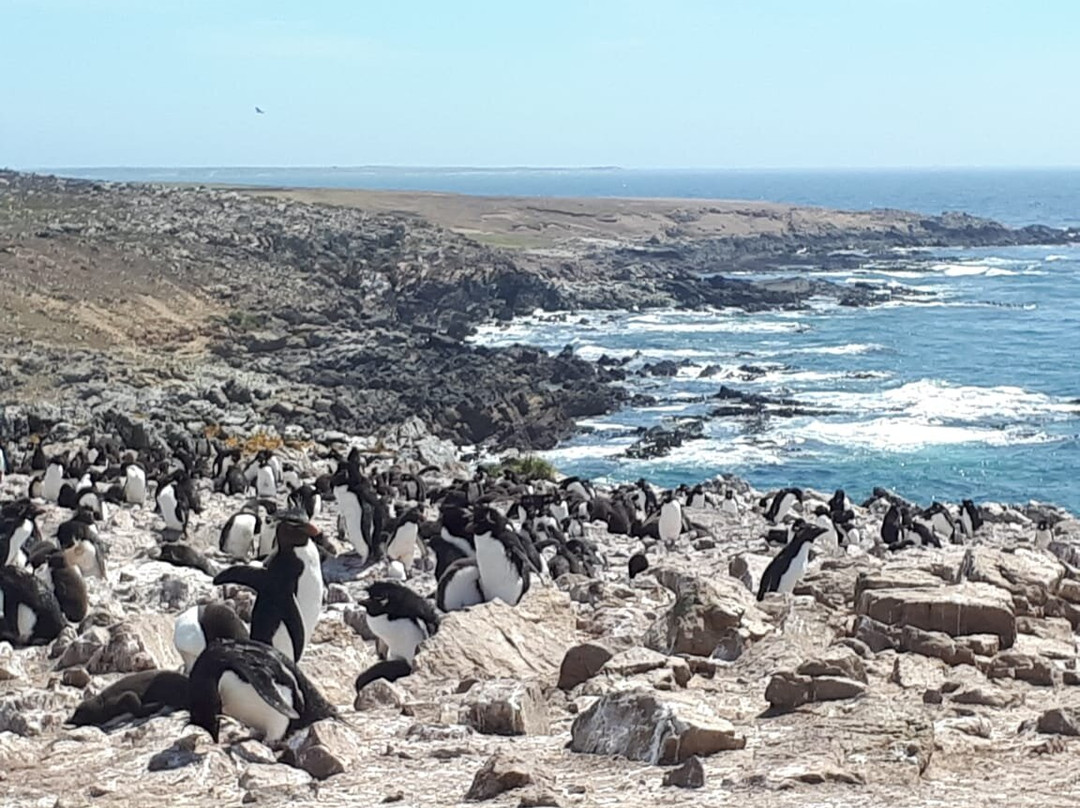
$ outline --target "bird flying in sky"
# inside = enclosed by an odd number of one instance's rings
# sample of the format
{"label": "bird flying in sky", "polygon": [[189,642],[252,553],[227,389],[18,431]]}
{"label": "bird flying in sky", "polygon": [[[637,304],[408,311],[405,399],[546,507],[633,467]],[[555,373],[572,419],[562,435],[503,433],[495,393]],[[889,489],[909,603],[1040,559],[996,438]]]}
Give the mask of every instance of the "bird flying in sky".
{"label": "bird flying in sky", "polygon": [[255,106],[255,112],[258,114],[265,114],[264,110],[257,106]]}

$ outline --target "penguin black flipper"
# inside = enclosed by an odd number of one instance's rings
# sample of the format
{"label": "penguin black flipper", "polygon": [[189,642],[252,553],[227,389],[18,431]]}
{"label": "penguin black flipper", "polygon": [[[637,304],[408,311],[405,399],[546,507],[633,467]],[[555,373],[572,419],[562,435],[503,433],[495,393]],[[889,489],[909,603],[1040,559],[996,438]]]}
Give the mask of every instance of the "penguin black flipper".
{"label": "penguin black flipper", "polygon": [[[281,613],[277,609],[257,608],[252,613],[251,638],[269,644],[273,645],[273,635],[279,625],[283,625],[288,633],[292,644],[294,661],[301,659],[305,643],[305,635],[304,626],[297,599],[295,594],[286,601],[280,601]],[[275,608],[279,602],[275,602]]]}
{"label": "penguin black flipper", "polygon": [[269,579],[268,572],[264,569],[247,565],[235,565],[222,571],[214,576],[212,583],[216,586],[226,584],[236,584],[250,588],[258,592],[265,586]]}
{"label": "penguin black flipper", "polygon": [[412,673],[412,666],[405,659],[393,659],[381,661],[359,675],[355,682],[355,689],[358,693],[369,684],[377,680],[382,679],[391,683]]}
{"label": "penguin black flipper", "polygon": [[780,570],[774,559],[768,566],[764,572],[760,583],[756,598],[759,601],[763,601],[767,593],[776,589],[779,584],[780,574]]}

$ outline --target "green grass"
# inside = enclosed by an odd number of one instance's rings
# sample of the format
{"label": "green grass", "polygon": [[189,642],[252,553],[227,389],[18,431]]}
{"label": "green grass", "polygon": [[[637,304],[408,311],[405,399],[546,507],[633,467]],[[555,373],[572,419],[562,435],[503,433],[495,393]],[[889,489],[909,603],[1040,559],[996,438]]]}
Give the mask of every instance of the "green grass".
{"label": "green grass", "polygon": [[508,458],[496,463],[485,464],[481,468],[492,477],[502,476],[504,471],[508,470],[525,481],[538,480],[554,481],[556,476],[556,468],[549,462],[534,455],[527,455],[519,457]]}

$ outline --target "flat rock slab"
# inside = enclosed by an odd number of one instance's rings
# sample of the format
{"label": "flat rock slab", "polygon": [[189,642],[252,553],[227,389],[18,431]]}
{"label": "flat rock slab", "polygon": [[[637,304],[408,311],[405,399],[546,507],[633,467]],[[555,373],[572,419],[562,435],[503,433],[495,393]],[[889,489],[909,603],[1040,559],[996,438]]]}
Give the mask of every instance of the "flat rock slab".
{"label": "flat rock slab", "polygon": [[1013,602],[1009,592],[992,585],[979,583],[967,583],[943,588],[923,588],[866,590],[859,596],[856,612],[888,625],[911,626],[928,631],[939,631],[954,637],[973,634],[994,634],[998,636],[1002,648],[1009,648],[1015,642],[1017,631]]}

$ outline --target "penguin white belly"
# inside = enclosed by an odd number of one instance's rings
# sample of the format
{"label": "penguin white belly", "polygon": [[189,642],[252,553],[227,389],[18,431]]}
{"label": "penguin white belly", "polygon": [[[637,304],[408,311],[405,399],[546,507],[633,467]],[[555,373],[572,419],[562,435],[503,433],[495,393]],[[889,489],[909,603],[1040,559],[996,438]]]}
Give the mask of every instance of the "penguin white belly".
{"label": "penguin white belly", "polygon": [[445,587],[442,608],[448,612],[464,609],[484,602],[485,598],[480,586],[479,569],[475,566],[469,566],[456,571]]}
{"label": "penguin white belly", "polygon": [[400,561],[408,569],[412,567],[416,552],[416,546],[419,526],[411,521],[400,526],[394,535],[387,549],[387,555],[392,559]]}
{"label": "penguin white belly", "polygon": [[272,523],[267,519],[262,520],[262,527],[256,538],[258,547],[257,554],[260,559],[270,555],[274,551],[274,547],[276,536],[276,523]]}
{"label": "penguin white belly", "polygon": [[1047,530],[1037,530],[1035,537],[1035,545],[1038,549],[1047,550],[1051,544],[1052,536],[1051,532]]}
{"label": "penguin white belly", "polygon": [[322,512],[322,496],[316,492],[312,499],[312,512],[310,515],[310,519],[315,519],[321,516]]}
{"label": "penguin white belly", "polygon": [[724,499],[721,505],[721,511],[726,514],[737,516],[739,512],[737,505],[733,499]]}
{"label": "penguin white belly", "polygon": [[16,622],[18,635],[22,641],[26,641],[32,636],[34,627],[37,622],[37,616],[33,609],[25,604],[19,604],[16,613]]}
{"label": "penguin white belly", "polygon": [[158,502],[166,528],[175,531],[183,531],[184,526],[177,514],[177,501],[174,487],[171,485],[164,487],[159,497]]}
{"label": "penguin white belly", "polygon": [[272,636],[272,646],[290,660],[295,661],[295,658],[292,639],[284,623],[280,623]]}
{"label": "penguin white belly", "polygon": [[809,560],[810,542],[804,542],[797,552],[787,569],[782,574],[776,591],[782,594],[787,594],[791,593],[805,572]]}
{"label": "penguin white belly", "polygon": [[50,465],[47,469],[42,482],[41,495],[46,500],[54,502],[58,500],[60,490],[63,483],[62,471],[60,467],[55,465]]}
{"label": "penguin white belly", "polygon": [[669,542],[675,541],[682,532],[682,517],[681,508],[676,502],[667,503],[662,507],[658,525],[659,536],[662,541]]}
{"label": "penguin white belly", "polygon": [[688,503],[688,507],[695,509],[704,509],[706,506],[706,499],[703,493],[693,494]]}
{"label": "penguin white belly", "polygon": [[33,533],[33,523],[29,520],[24,520],[12,533],[9,544],[7,557],[4,562],[6,565],[21,566],[25,565],[25,557],[21,551],[23,546]]}
{"label": "penguin white belly", "polygon": [[367,560],[370,550],[363,536],[363,512],[361,504],[357,496],[346,488],[340,486],[336,491],[340,511],[345,523],[345,537],[353,547],[362,560]]}
{"label": "penguin white belly", "polygon": [[85,541],[78,541],[72,547],[65,551],[65,555],[71,564],[79,568],[84,577],[92,577],[105,578],[104,569],[95,547],[92,543]]}
{"label": "penguin white belly", "polygon": [[296,554],[305,566],[298,579],[296,597],[305,632],[305,646],[309,643],[321,613],[324,591],[324,584],[318,550],[314,543],[309,541],[303,546],[296,548]]}
{"label": "penguin white belly", "polygon": [[277,486],[275,477],[272,469],[268,465],[259,469],[256,481],[256,488],[257,494],[260,498],[271,499],[275,498],[277,493]]}
{"label": "penguin white belly", "polygon": [[[223,713],[262,733],[266,742],[274,743],[281,740],[288,730],[289,718],[280,713],[264,701],[253,686],[244,681],[232,671],[224,671],[218,680],[218,691],[221,698]],[[287,688],[275,683],[275,687],[286,705],[293,706],[293,693]]]}
{"label": "penguin white belly", "polygon": [[792,493],[786,493],[781,495],[780,503],[775,517],[774,522],[779,523],[790,513],[794,505],[796,498]]}
{"label": "penguin white belly", "polygon": [[226,537],[222,550],[232,558],[241,559],[247,558],[251,551],[255,540],[256,517],[252,514],[241,514],[234,517],[231,527]]}
{"label": "penguin white belly", "polygon": [[146,486],[145,475],[142,470],[133,467],[129,467],[126,473],[126,481],[124,489],[125,501],[130,504],[144,504],[146,499]]}
{"label": "penguin white belly", "polygon": [[368,618],[368,626],[375,635],[387,645],[387,659],[402,659],[412,664],[418,645],[429,636],[421,624],[410,618],[391,619],[386,614]]}
{"label": "penguin white belly", "polygon": [[174,625],[173,641],[184,662],[185,671],[189,673],[195,661],[206,647],[205,635],[199,622],[199,606],[193,606],[178,616]]}
{"label": "penguin white belly", "polygon": [[816,521],[819,526],[825,528],[827,532],[818,536],[815,541],[824,553],[834,555],[839,552],[839,538],[835,525],[830,517],[826,515],[820,515]]}
{"label": "penguin white belly", "polygon": [[487,600],[499,599],[511,606],[516,605],[522,596],[524,585],[517,568],[507,555],[507,550],[501,542],[486,533],[475,537],[477,566],[479,573],[481,588]]}

